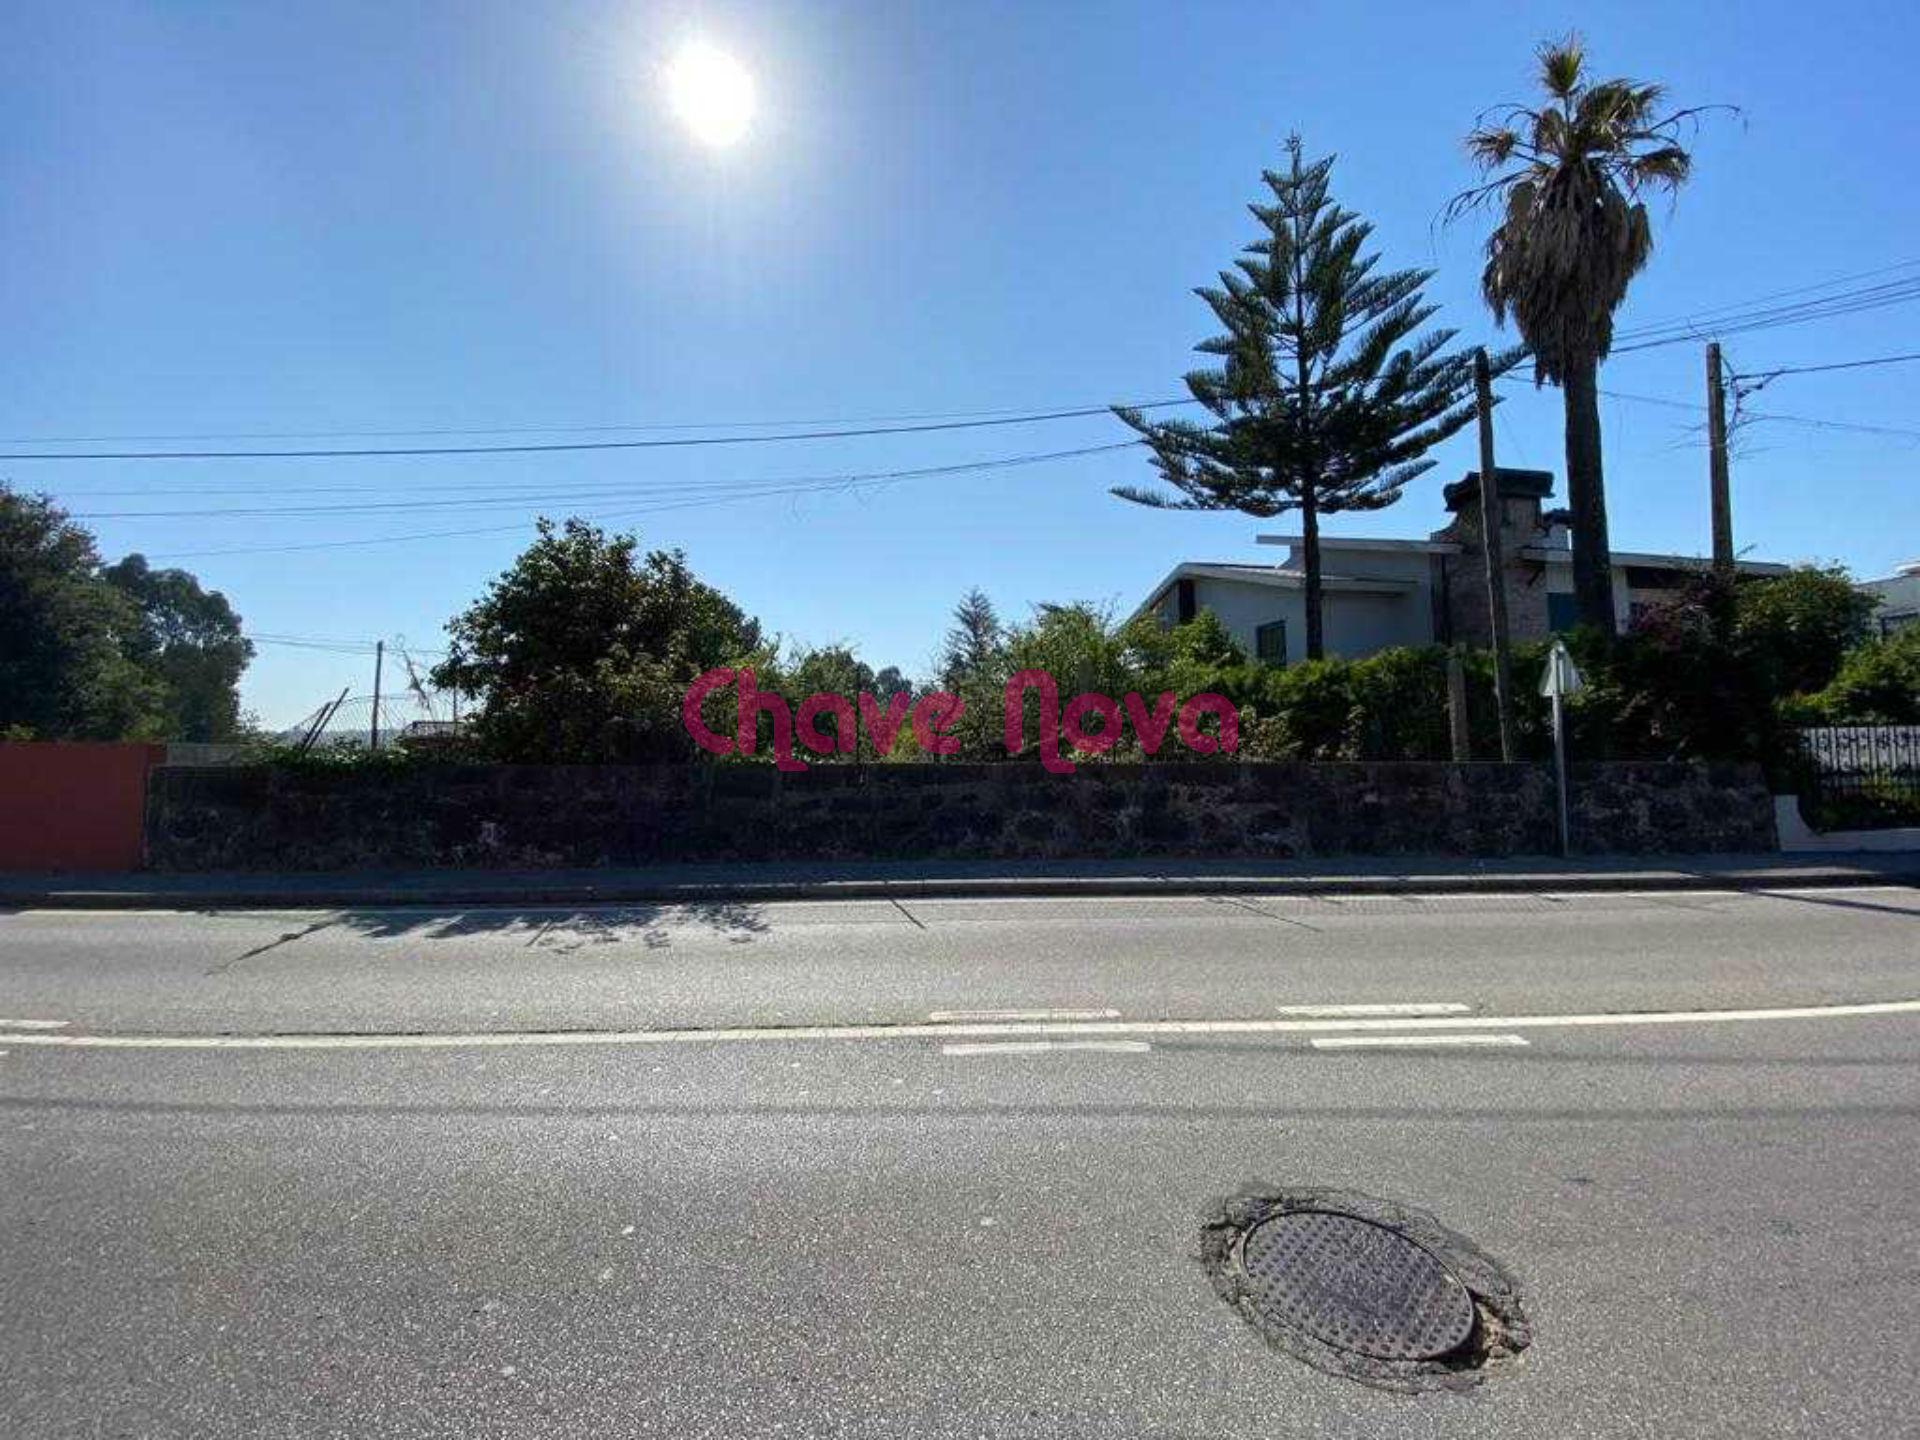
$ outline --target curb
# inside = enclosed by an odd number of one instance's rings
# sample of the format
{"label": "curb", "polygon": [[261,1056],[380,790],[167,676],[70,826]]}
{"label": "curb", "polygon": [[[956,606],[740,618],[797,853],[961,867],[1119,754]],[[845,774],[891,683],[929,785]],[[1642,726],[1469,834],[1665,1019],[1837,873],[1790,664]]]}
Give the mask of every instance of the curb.
{"label": "curb", "polygon": [[0,909],[109,910],[168,910],[394,908],[414,906],[511,907],[612,904],[694,905],[846,900],[1175,897],[1229,895],[1335,896],[1734,890],[1748,891],[1920,884],[1920,856],[1911,863],[1884,867],[1810,866],[1790,870],[1545,872],[1304,876],[967,877],[746,882],[639,882],[631,884],[494,887],[450,885],[439,887],[240,888],[208,891],[48,889],[0,891]]}

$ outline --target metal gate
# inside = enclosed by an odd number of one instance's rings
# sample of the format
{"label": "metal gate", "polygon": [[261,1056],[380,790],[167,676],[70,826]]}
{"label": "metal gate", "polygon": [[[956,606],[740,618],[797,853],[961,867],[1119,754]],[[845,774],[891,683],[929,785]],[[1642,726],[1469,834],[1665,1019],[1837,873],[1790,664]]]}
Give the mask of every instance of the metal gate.
{"label": "metal gate", "polygon": [[1806,728],[1799,732],[1803,759],[1801,797],[1807,820],[1817,829],[1871,828],[1920,824],[1920,725],[1845,725]]}

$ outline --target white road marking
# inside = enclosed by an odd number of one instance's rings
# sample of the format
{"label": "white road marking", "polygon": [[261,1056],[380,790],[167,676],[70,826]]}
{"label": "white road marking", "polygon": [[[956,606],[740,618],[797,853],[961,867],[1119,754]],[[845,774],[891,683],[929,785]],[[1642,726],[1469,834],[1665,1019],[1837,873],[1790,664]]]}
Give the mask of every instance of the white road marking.
{"label": "white road marking", "polygon": [[1090,1021],[1118,1019],[1121,1013],[1116,1009],[1037,1009],[1033,1010],[937,1010],[929,1013],[929,1023],[944,1024],[979,1022],[1046,1021]]}
{"label": "white road marking", "polygon": [[440,1033],[295,1033],[240,1035],[83,1034],[9,1033],[8,1043],[43,1047],[125,1049],[390,1049],[594,1045],[649,1045],[913,1039],[1156,1036],[1279,1034],[1383,1033],[1444,1029],[1487,1030],[1654,1026],[1920,1015],[1920,998],[1891,1001],[1776,1008],[1612,1013],[1323,1019],[1223,1019],[945,1024],[899,1023],[620,1031],[590,1030]]}
{"label": "white road marking", "polygon": [[942,1053],[951,1056],[969,1056],[999,1054],[1022,1054],[1061,1051],[1090,1051],[1112,1053],[1147,1053],[1152,1046],[1146,1041],[1058,1041],[1029,1041],[966,1043],[951,1043],[942,1046]]}
{"label": "white road marking", "polygon": [[1278,1014],[1306,1018],[1321,1018],[1391,1016],[1432,1016],[1469,1013],[1472,1007],[1460,1002],[1399,1002],[1393,1003],[1279,1006]]}
{"label": "white road marking", "polygon": [[[1118,893],[1087,895],[985,894],[938,896],[902,892],[901,899],[923,905],[1005,904],[1018,906],[1140,904],[1189,905],[1225,895],[1269,902],[1295,902],[1336,910],[1347,901],[1414,897],[1428,904],[1537,896],[1551,899],[1716,897],[1721,898],[1790,899],[1797,894],[1895,894],[1914,897],[1913,886],[1898,883],[1723,887],[1580,888],[1577,876],[1569,884],[1547,891],[1530,888],[1422,892],[1414,889],[1367,888],[1349,892],[1253,888],[1176,894]],[[172,916],[198,921],[206,914],[185,897],[179,906],[82,908],[63,906],[27,906],[0,916],[0,926],[15,917],[115,920],[140,916]],[[521,913],[591,910],[690,909],[708,903],[697,896],[678,900],[583,901],[580,905],[510,906]],[[342,913],[338,902],[274,907],[238,908],[221,912],[245,917],[273,917],[314,913]],[[804,900],[757,901],[748,896],[743,902],[769,911],[788,907],[888,903],[885,899],[842,900],[831,896]],[[424,901],[353,908],[372,914],[485,909],[490,906],[452,906]],[[1393,878],[1409,884],[1449,877],[1408,874]]]}
{"label": "white road marking", "polygon": [[1456,1034],[1359,1035],[1315,1037],[1310,1042],[1314,1049],[1348,1049],[1382,1047],[1475,1046],[1526,1046],[1530,1043],[1522,1036],[1515,1034],[1460,1033]]}
{"label": "white road marking", "polygon": [[0,1030],[26,1029],[31,1030],[56,1030],[66,1027],[70,1022],[63,1020],[39,1019],[14,1019],[0,1018]]}

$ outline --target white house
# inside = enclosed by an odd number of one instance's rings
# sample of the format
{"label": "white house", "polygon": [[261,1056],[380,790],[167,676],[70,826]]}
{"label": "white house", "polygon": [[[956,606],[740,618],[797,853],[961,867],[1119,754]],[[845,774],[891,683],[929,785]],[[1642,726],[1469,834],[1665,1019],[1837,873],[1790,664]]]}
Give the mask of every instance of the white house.
{"label": "white house", "polygon": [[[1480,534],[1479,476],[1473,471],[1443,492],[1453,520],[1427,540],[1321,538],[1325,649],[1332,656],[1357,659],[1394,646],[1489,641],[1488,606]],[[1285,561],[1272,565],[1219,562],[1182,562],[1160,581],[1139,609],[1175,624],[1209,608],[1251,655],[1280,665],[1304,656],[1304,575],[1300,536],[1259,535],[1258,543],[1289,546]],[[1572,626],[1575,620],[1569,514],[1541,509],[1554,484],[1549,471],[1499,469],[1510,634],[1517,640],[1537,639]],[[1642,608],[1671,596],[1687,576],[1708,569],[1710,560],[1679,555],[1614,552],[1612,573],[1617,624],[1624,629]],[[1786,565],[1742,560],[1738,573],[1751,576],[1784,574]]]}

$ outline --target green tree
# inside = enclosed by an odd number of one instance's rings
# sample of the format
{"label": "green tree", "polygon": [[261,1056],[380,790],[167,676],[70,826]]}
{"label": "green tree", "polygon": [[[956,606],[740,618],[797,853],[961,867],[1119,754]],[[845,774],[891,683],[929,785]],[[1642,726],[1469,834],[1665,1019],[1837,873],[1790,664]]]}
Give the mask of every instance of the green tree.
{"label": "green tree", "polygon": [[143,556],[135,552],[101,572],[103,579],[135,605],[139,623],[127,633],[123,647],[128,657],[164,689],[164,726],[167,737],[190,741],[222,741],[234,739],[241,731],[238,683],[255,650],[242,633],[241,622],[221,592],[204,590],[194,576],[180,569],[153,570]]}
{"label": "green tree", "polygon": [[1823,717],[1831,722],[1920,724],[1920,625],[1909,625],[1887,636],[1875,638],[1855,648],[1845,658],[1834,681],[1816,698]]}
{"label": "green tree", "polygon": [[745,663],[767,666],[759,626],[721,593],[693,576],[679,551],[641,552],[633,535],[609,536],[576,518],[559,527],[542,518],[535,541],[477,602],[449,622],[450,654],[433,672],[434,684],[479,699],[474,733],[487,754],[510,761],[624,762],[682,754],[692,748],[679,719],[686,684],[708,668]]}
{"label": "green tree", "polygon": [[127,596],[101,579],[94,538],[46,496],[22,495],[0,486],[0,732],[42,739],[94,739],[160,738],[166,733],[164,685],[129,656],[142,627],[138,610]]}
{"label": "green tree", "polygon": [[1652,253],[1652,233],[1642,195],[1651,188],[1675,192],[1689,176],[1692,158],[1677,140],[1682,127],[1702,111],[1669,108],[1662,86],[1625,79],[1587,80],[1585,49],[1577,36],[1539,47],[1539,79],[1547,100],[1537,108],[1508,103],[1483,117],[1466,141],[1472,158],[1490,178],[1453,200],[1450,217],[1480,206],[1498,206],[1501,216],[1488,241],[1481,289],[1498,322],[1511,317],[1534,357],[1536,381],[1563,388],[1568,495],[1573,517],[1574,584],[1580,621],[1608,635],[1615,633],[1597,384],[1598,366],[1611,350],[1614,314]]}
{"label": "green tree", "polygon": [[[1454,331],[1418,333],[1436,311],[1421,298],[1430,270],[1374,274],[1378,256],[1362,253],[1372,227],[1328,198],[1332,157],[1307,164],[1297,135],[1288,141],[1288,170],[1263,174],[1273,201],[1249,206],[1262,231],[1216,286],[1197,290],[1225,331],[1195,347],[1220,363],[1185,376],[1187,389],[1212,417],[1210,423],[1148,421],[1134,408],[1115,410],[1150,446],[1156,471],[1178,494],[1126,486],[1112,492],[1134,502],[1173,509],[1234,509],[1265,518],[1299,510],[1303,534],[1307,658],[1323,656],[1320,520],[1323,515],[1390,506],[1408,482],[1432,466],[1424,453],[1473,419],[1471,355],[1444,351]],[[1517,357],[1502,356],[1496,368],[1508,368]]]}
{"label": "green tree", "polygon": [[[857,724],[859,694],[868,693],[884,709],[891,697],[902,692],[911,695],[913,687],[895,666],[876,672],[847,645],[837,644],[798,652],[780,666],[777,677],[769,683],[776,685],[797,718],[799,703],[812,694],[838,695],[855,708],[858,758],[869,761],[881,758],[864,725]],[[765,715],[761,719],[761,753],[769,753],[772,741],[771,722]],[[823,734],[834,734],[833,721],[822,718],[815,726]],[[805,756],[813,764],[823,757]],[[801,746],[796,736],[796,751]]]}
{"label": "green tree", "polygon": [[941,683],[950,691],[958,691],[969,677],[991,671],[1000,657],[1005,635],[989,596],[976,587],[969,590],[953,611],[953,623],[946,636],[940,670]]}
{"label": "green tree", "polygon": [[1845,568],[1798,566],[1786,574],[1741,582],[1735,589],[1733,635],[1735,645],[1750,656],[1761,669],[1777,699],[1819,692],[1834,680],[1848,651],[1865,639],[1876,600],[1857,588]]}
{"label": "green tree", "polygon": [[876,698],[883,701],[896,694],[913,692],[914,687],[912,682],[899,667],[889,665],[874,673],[872,680],[872,691]]}

